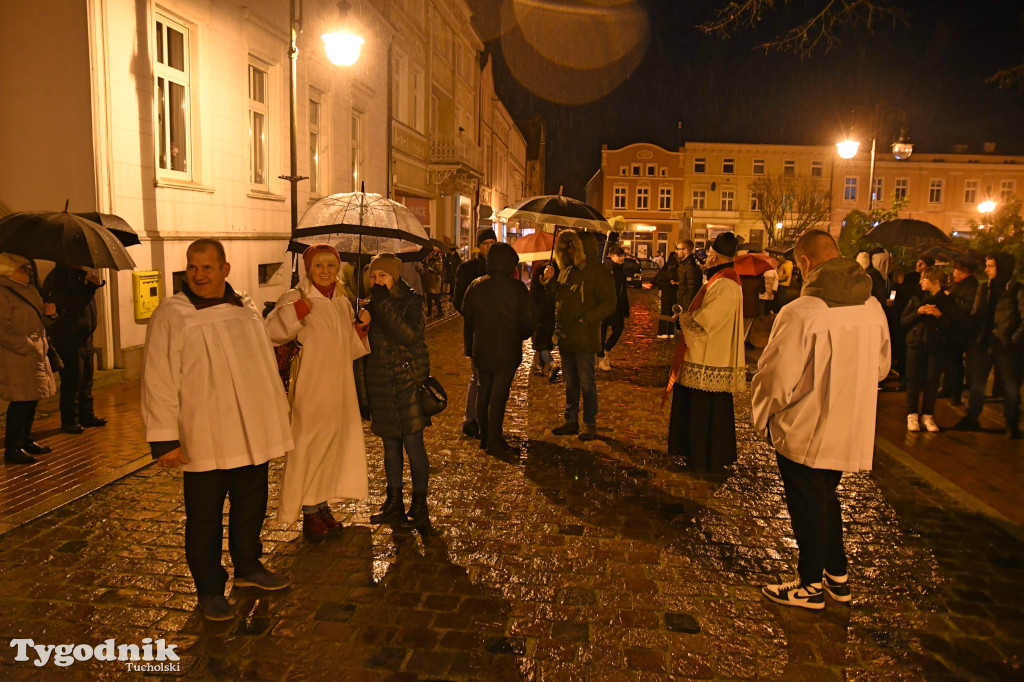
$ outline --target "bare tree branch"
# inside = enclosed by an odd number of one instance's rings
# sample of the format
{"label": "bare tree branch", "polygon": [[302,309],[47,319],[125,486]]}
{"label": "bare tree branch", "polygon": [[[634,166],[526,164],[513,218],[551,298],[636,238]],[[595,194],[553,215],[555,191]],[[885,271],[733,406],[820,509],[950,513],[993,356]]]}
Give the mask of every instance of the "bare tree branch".
{"label": "bare tree branch", "polygon": [[[869,32],[883,19],[889,18],[895,23],[907,24],[907,14],[902,9],[889,5],[887,0],[818,0],[813,15],[774,38],[758,46],[766,51],[792,52],[806,58],[819,48],[827,52],[840,43],[837,33],[840,29],[846,27],[854,28],[864,26]],[[778,10],[781,5],[788,4],[788,0],[732,0],[716,11],[712,20],[697,27],[705,33],[723,38],[729,37],[740,28],[756,28],[763,20],[766,13]]]}
{"label": "bare tree branch", "polygon": [[986,79],[987,83],[994,84],[998,89],[1009,91],[1015,94],[1024,91],[1024,62],[1014,66],[1002,69]]}
{"label": "bare tree branch", "polygon": [[[752,194],[757,198],[761,221],[768,236],[769,246],[775,243],[781,236],[780,232],[784,232],[797,236],[807,230],[829,221],[830,191],[823,180],[814,178],[799,178],[792,176],[765,176],[757,179],[749,185]],[[776,228],[780,222],[783,227],[781,231]]]}

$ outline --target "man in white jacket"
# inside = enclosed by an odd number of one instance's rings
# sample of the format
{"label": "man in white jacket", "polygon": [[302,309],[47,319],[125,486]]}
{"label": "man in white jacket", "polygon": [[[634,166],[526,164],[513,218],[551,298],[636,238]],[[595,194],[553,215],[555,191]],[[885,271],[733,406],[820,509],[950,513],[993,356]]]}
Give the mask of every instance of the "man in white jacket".
{"label": "man in white jacket", "polygon": [[227,573],[221,564],[224,497],[230,496],[229,547],[235,572],[233,584],[274,590],[286,587],[291,581],[262,567],[260,534],[266,514],[268,493],[268,461],[293,449],[286,398],[262,318],[249,296],[236,294],[226,281],[230,268],[220,241],[202,238],[188,246],[186,279],[181,292],[163,301],[148,323],[142,378],[141,408],[146,437],[158,466],[184,469],[185,553],[195,584],[200,608],[208,620],[230,620],[234,611],[224,595]]}
{"label": "man in white jacket", "polygon": [[856,261],[842,257],[831,234],[816,229],[801,236],[793,253],[805,280],[800,297],[781,308],[751,384],[753,426],[774,445],[799,553],[798,580],[762,587],[763,594],[773,602],[811,609],[824,609],[824,593],[839,602],[850,602],[840,505],[836,491],[843,472],[871,469],[873,451],[878,384],[890,370],[890,342],[884,310],[871,295],[871,279]]}

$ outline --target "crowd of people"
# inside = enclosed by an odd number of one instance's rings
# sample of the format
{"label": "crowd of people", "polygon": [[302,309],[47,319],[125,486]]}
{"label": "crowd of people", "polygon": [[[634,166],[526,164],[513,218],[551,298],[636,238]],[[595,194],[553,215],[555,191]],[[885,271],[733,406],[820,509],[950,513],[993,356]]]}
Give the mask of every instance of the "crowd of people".
{"label": "crowd of people", "polygon": [[[215,621],[233,617],[221,555],[223,501],[231,499],[228,527],[235,585],[282,590],[291,580],[262,566],[260,534],[267,513],[269,461],[286,456],[276,518],[288,524],[301,518],[305,538],[318,542],[341,527],[329,504],[368,496],[369,476],[362,421],[367,418],[384,451],[385,500],[369,522],[405,525],[433,534],[428,508],[430,465],[423,431],[432,423],[421,397],[431,369],[425,334],[426,319],[446,287],[463,322],[464,352],[471,366],[461,430],[490,454],[504,459],[518,454],[504,431],[505,408],[527,337],[533,340],[534,370],[554,381],[564,375],[564,413],[550,433],[586,441],[597,438],[598,398],[595,369],[611,369],[611,354],[630,314],[622,247],[608,244],[605,264],[595,234],[567,229],[557,234],[551,262],[534,263],[528,286],[520,279],[518,254],[487,227],[476,233],[476,254],[452,269],[438,249],[428,257],[418,290],[405,278],[406,264],[389,252],[374,255],[360,282],[330,244],[311,245],[303,255],[304,277],[264,315],[227,281],[231,268],[221,242],[203,238],[189,245],[182,291],[162,302],[147,325],[141,407],[146,438],[159,467],[183,468],[186,558],[204,616]],[[753,426],[774,447],[799,550],[798,580],[763,586],[763,594],[774,602],[814,609],[851,598],[836,489],[843,472],[871,469],[878,386],[894,369],[906,384],[908,429],[936,431],[935,405],[941,392],[958,402],[965,382],[971,388],[967,414],[955,428],[976,429],[992,367],[1003,390],[1007,434],[1017,439],[1024,316],[1024,287],[1013,278],[1014,261],[1004,253],[985,258],[986,283],[979,285],[972,261],[954,262],[951,279],[927,257],[918,261],[916,272],[893,277],[884,251],[845,259],[827,231],[805,232],[775,273],[778,308],[751,387]],[[654,282],[663,294],[657,336],[678,337],[663,401],[671,400],[666,451],[683,459],[692,474],[720,473],[737,459],[734,395],[747,386],[743,285],[734,265],[740,241],[729,232],[715,236],[701,265],[689,240],[680,241]],[[90,339],[96,321],[91,297],[102,283],[87,271],[55,270],[41,293],[31,283],[29,260],[0,253],[1,397],[8,401],[5,462],[22,463],[47,450],[30,437],[35,405],[56,392],[47,330],[73,365],[62,371],[61,427],[102,426],[92,409]],[[296,344],[286,387],[273,347]],[[412,482],[411,503],[406,509],[402,475],[407,461]]]}

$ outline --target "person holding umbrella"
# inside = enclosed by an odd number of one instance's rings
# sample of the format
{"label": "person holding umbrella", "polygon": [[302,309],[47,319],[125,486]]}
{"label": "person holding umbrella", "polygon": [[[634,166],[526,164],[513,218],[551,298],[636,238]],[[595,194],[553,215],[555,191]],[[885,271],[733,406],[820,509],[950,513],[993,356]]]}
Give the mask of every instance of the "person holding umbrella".
{"label": "person holding umbrella", "polygon": [[304,535],[317,542],[342,525],[332,517],[329,502],[340,499],[365,499],[368,495],[366,454],[352,362],[370,352],[366,334],[371,315],[364,309],[355,316],[338,277],[341,263],[338,251],[326,243],[308,247],[303,254],[306,278],[298,287],[283,294],[265,322],[273,344],[281,345],[297,339],[301,345],[301,360],[296,380],[291,422],[296,447],[287,456],[278,509],[279,520],[291,523],[302,513]]}
{"label": "person holding umbrella", "polygon": [[53,396],[57,390],[47,357],[49,348],[43,321],[43,315],[53,313],[53,305],[44,303],[39,293],[30,283],[29,260],[16,254],[0,253],[0,398],[9,402],[6,417],[5,446],[4,460],[6,464],[31,464],[37,461],[34,456],[51,452],[51,448],[35,443],[30,434],[38,401]]}

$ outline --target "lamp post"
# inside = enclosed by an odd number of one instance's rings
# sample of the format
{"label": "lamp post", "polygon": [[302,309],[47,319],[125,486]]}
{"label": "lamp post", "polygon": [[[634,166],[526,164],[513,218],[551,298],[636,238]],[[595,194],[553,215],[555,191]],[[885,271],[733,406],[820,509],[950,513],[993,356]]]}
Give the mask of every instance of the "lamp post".
{"label": "lamp post", "polygon": [[[290,182],[290,238],[294,238],[298,223],[297,194],[298,182],[309,178],[298,175],[297,164],[297,36],[302,31],[303,15],[302,0],[289,0],[289,17],[290,43],[288,51],[289,64],[289,175],[279,177]],[[325,46],[326,57],[336,65],[350,66],[357,61],[364,40],[347,29],[348,2],[344,1],[337,3],[341,26],[336,30],[325,32],[322,36]],[[293,254],[291,286],[296,286],[298,282],[297,254]]]}
{"label": "lamp post", "polygon": [[[875,176],[877,134],[884,112],[880,105],[874,109],[871,119],[871,143],[868,192],[869,202],[869,214],[873,207],[875,196],[874,180]],[[888,111],[898,113],[903,117],[903,124],[900,129],[899,137],[891,144],[891,150],[894,158],[901,161],[909,158],[913,152],[913,144],[908,137],[905,122],[906,117],[905,112],[897,108]],[[838,155],[844,159],[851,159],[857,154],[860,143],[854,139],[848,138],[836,144]]]}

